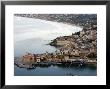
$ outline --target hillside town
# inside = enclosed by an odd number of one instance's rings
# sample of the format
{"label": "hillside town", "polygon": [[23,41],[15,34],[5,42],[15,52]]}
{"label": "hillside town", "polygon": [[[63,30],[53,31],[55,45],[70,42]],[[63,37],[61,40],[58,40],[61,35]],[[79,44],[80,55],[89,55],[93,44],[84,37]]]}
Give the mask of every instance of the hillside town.
{"label": "hillside town", "polygon": [[[49,65],[49,63],[54,64],[60,64],[69,63],[73,63],[73,65],[77,63],[78,64],[95,64],[96,66],[97,60],[97,43],[96,36],[97,38],[96,27],[95,24],[91,29],[90,31],[90,27],[87,31],[87,29],[84,29],[81,31],[71,35],[72,36],[68,36],[58,37],[51,42],[50,45],[53,46],[57,47],[59,49],[54,52],[56,53],[49,53],[47,52],[43,54],[36,54],[26,53],[26,55],[25,55],[20,58],[15,58],[18,59],[18,60],[15,60],[15,64],[19,66],[20,67],[27,67],[28,65],[29,69],[31,65],[31,68],[33,64],[36,64]],[[19,62],[17,61],[19,60]]]}
{"label": "hillside town", "polygon": [[[32,64],[33,65],[48,65],[46,66],[53,65],[63,65],[67,64],[78,65],[87,65],[91,64],[96,65],[97,63],[97,28],[96,19],[95,15],[87,16],[83,15],[86,17],[86,21],[84,19],[84,22],[81,22],[81,20],[79,20],[79,24],[77,21],[77,25],[83,26],[83,30],[79,32],[73,33],[71,35],[67,36],[57,37],[57,38],[52,40],[49,44],[50,45],[55,47],[59,50],[57,50],[53,53],[50,53],[46,52],[42,54],[37,54],[27,53],[21,57],[15,57],[14,64],[20,67],[29,68],[33,68]],[[36,18],[44,16],[45,18],[42,19],[48,19],[53,16],[55,18],[57,18],[53,15],[50,15],[50,17],[46,18],[45,15],[34,15],[36,16],[32,15],[31,16],[32,19],[32,16],[36,17]],[[81,16],[77,15],[70,15],[66,17],[66,15],[65,14],[66,19],[67,17],[76,18],[81,18]],[[27,15],[27,16],[23,14],[21,15],[17,15],[16,13],[16,16],[26,16],[30,17],[30,15]],[[74,21],[75,25],[76,24],[75,20],[73,20],[72,25]],[[64,20],[60,21],[58,19],[57,21],[61,22]],[[50,19],[54,21],[56,19]],[[60,15],[59,19],[61,17]],[[89,18],[88,20],[87,17]],[[71,21],[66,21],[69,22]],[[67,18],[66,20],[68,20]],[[71,17],[72,16],[74,17]]]}

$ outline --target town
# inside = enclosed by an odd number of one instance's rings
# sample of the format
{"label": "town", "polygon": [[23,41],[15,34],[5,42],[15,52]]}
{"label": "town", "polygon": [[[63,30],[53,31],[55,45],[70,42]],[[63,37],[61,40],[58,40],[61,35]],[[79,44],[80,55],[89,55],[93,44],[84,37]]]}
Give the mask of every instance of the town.
{"label": "town", "polygon": [[82,31],[74,33],[68,36],[57,37],[57,38],[52,40],[48,45],[54,46],[58,49],[53,53],[46,52],[42,54],[30,53],[27,52],[26,54],[21,57],[15,57],[14,64],[20,67],[27,68],[33,68],[33,65],[40,66],[58,65],[76,65],[80,66],[87,65],[91,65],[91,64],[96,66],[97,64],[97,16],[93,14],[89,15],[82,15],[74,14],[76,15],[68,14],[67,15],[65,14],[58,15],[52,14],[15,14],[15,16],[18,16],[31,18],[42,19],[50,21],[54,21],[67,23],[76,25],[77,26],[83,26],[83,27]]}
{"label": "town", "polygon": [[54,65],[52,64],[57,65],[61,65],[66,63],[74,65],[80,65],[91,64],[96,65],[97,61],[97,41],[96,39],[97,35],[96,31],[97,27],[98,26],[94,25],[90,28],[83,28],[83,30],[79,32],[73,34],[69,36],[58,37],[50,42],[49,45],[57,47],[58,51],[57,49],[54,53],[50,53],[46,52],[42,54],[37,54],[27,53],[21,57],[19,58],[15,58],[15,64],[19,66],[20,67],[32,68],[32,65],[37,65],[35,64],[40,65],[38,64],[43,65]]}
{"label": "town", "polygon": [[39,19],[50,21],[60,22],[73,25],[87,27],[91,27],[91,25],[96,25],[97,23],[97,15],[95,14],[15,14],[13,15],[20,17],[18,16],[23,17],[25,17]]}

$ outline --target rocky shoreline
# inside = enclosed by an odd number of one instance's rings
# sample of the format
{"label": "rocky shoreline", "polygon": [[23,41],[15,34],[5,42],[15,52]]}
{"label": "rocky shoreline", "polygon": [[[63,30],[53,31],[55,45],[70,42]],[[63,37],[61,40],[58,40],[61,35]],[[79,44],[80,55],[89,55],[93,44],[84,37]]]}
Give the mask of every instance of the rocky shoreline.
{"label": "rocky shoreline", "polygon": [[60,61],[56,62],[51,61],[47,61],[43,62],[45,61],[37,62],[34,60],[34,62],[31,61],[31,62],[28,61],[27,63],[25,60],[25,62],[21,59],[19,58],[17,59],[15,59],[14,63],[17,67],[22,68],[31,69],[35,69],[37,67],[48,67],[52,66],[65,67],[69,68],[72,67],[95,67],[95,69],[97,65],[97,61],[93,60],[95,61],[92,60],[92,61],[81,59],[71,59],[67,61],[63,61],[59,62]]}
{"label": "rocky shoreline", "polygon": [[45,67],[53,65],[62,66],[66,66],[64,65],[69,66],[69,65],[73,66],[77,66],[75,65],[80,66],[91,65],[96,66],[97,64],[97,39],[96,41],[97,33],[97,27],[96,25],[92,25],[94,26],[90,28],[83,28],[83,30],[79,32],[77,32],[69,36],[66,36],[58,37],[52,41],[49,45],[57,47],[58,51],[57,49],[55,53],[48,53],[48,52],[41,54],[34,54],[28,53],[25,55],[21,57],[17,58],[15,58],[15,65],[16,65],[21,68],[27,68],[32,69],[30,68],[35,68],[35,66],[41,66],[39,67],[43,66]]}
{"label": "rocky shoreline", "polygon": [[[30,68],[35,68],[35,66],[49,66],[53,65],[62,66],[78,66],[93,65],[97,66],[97,30],[96,17],[92,16],[90,16],[96,18],[92,20],[89,16],[89,23],[88,20],[81,22],[76,23],[79,24],[81,26],[83,26],[83,30],[79,32],[73,33],[71,34],[73,35],[67,36],[57,37],[57,38],[52,40],[49,44],[50,45],[56,47],[58,50],[57,49],[55,53],[50,53],[46,52],[42,54],[37,54],[27,53],[21,57],[15,57],[14,64],[21,68],[27,68],[32,69]],[[31,17],[30,15],[29,15],[16,15],[14,16]],[[72,18],[76,18],[77,16],[81,17],[78,15],[74,15],[74,17],[71,17],[71,14],[70,17]],[[36,18],[46,17],[45,16],[45,15],[40,16],[42,17],[36,16]],[[42,18],[48,20],[49,18],[47,14],[47,18]],[[58,20],[58,22],[65,22],[62,20]],[[54,17],[53,20],[51,18],[52,21],[56,20]],[[55,15],[49,15],[51,16],[55,17],[53,16]],[[61,16],[58,17],[61,18]],[[66,19],[68,17],[67,15]],[[65,21],[68,22],[70,21]]]}

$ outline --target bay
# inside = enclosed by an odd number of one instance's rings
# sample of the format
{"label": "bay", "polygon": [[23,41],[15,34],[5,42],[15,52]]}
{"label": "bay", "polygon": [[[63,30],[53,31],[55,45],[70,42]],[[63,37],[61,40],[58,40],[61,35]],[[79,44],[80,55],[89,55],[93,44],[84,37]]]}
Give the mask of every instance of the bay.
{"label": "bay", "polygon": [[[71,35],[71,34],[82,30],[82,28],[77,26],[68,24],[55,22],[49,21],[38,19],[22,17],[16,17],[15,15],[14,20],[14,55],[15,57],[19,57],[25,55],[26,53],[26,52],[39,54],[43,53],[47,52],[46,51],[50,53],[54,53],[57,49],[55,47],[48,45],[47,44],[57,37],[62,36],[66,36]],[[72,67],[69,68],[65,67],[52,66],[43,68],[41,67],[36,67],[35,69],[29,70],[28,70],[24,68],[20,68],[16,66],[14,66],[14,75],[17,76],[63,76],[69,74],[67,73],[71,73],[75,75],[84,76],[95,76],[96,74],[96,69],[87,67],[82,68]]]}

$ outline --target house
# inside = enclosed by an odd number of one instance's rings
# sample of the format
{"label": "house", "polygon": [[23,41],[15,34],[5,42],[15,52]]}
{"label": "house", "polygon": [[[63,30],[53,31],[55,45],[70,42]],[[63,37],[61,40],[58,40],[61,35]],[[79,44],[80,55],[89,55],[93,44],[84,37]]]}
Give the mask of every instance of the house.
{"label": "house", "polygon": [[69,56],[66,56],[65,54],[64,59],[67,61],[69,58]]}
{"label": "house", "polygon": [[21,57],[21,59],[24,64],[28,64],[33,63],[35,62],[35,58],[33,54],[27,53],[27,54]]}
{"label": "house", "polygon": [[80,37],[82,37],[85,33],[86,32],[82,31],[80,33]]}
{"label": "house", "polygon": [[36,62],[40,62],[40,57],[38,55],[36,58]]}

